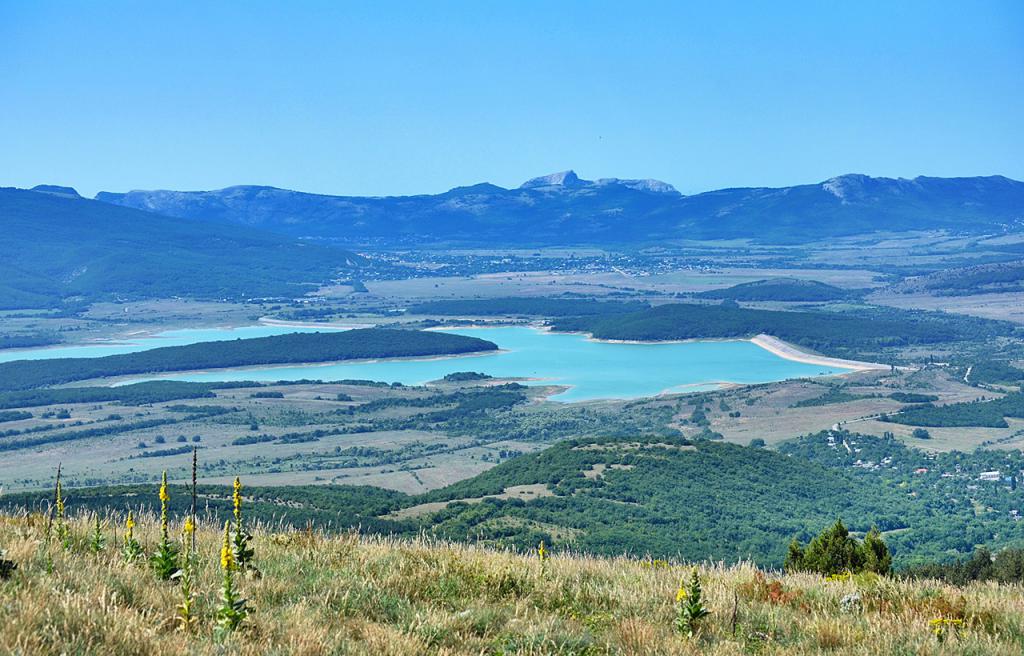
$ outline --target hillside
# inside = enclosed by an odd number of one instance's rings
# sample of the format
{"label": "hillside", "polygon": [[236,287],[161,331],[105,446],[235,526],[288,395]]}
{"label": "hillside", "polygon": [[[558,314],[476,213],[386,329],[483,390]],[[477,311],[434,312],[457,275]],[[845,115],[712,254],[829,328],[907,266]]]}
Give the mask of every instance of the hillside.
{"label": "hillside", "polygon": [[13,361],[0,364],[0,390],[20,390],[102,377],[273,364],[340,361],[362,359],[443,355],[497,350],[497,345],[486,340],[443,332],[369,328],[322,333],[295,333],[257,338],[216,341],[157,348],[139,352],[92,358],[61,358]]}
{"label": "hillside", "polygon": [[999,294],[1024,292],[1024,261],[1017,260],[1008,262],[992,263],[963,267],[948,268],[925,275],[911,277],[892,286],[892,291],[899,293],[918,293],[925,292],[940,296],[959,296],[979,294]]}
{"label": "hillside", "polygon": [[[789,540],[797,534],[805,538],[816,528],[841,515],[854,525],[850,528],[866,532],[874,524],[885,530],[908,528],[903,518],[923,513],[919,503],[904,494],[871,486],[841,472],[783,456],[772,451],[716,442],[637,437],[567,440],[538,453],[521,456],[472,478],[422,496],[426,502],[474,499],[529,485],[546,486],[550,491],[527,503],[508,495],[471,504],[456,503],[422,518],[425,529],[444,538],[461,539],[468,535],[488,544],[526,548],[542,539],[551,544],[606,555],[626,553],[666,558],[710,559],[734,562],[746,559],[764,565],[781,566]],[[415,516],[408,509],[399,516]],[[895,556],[906,559],[907,552]]]}
{"label": "hillside", "polygon": [[1016,327],[1006,322],[984,320],[937,312],[924,312],[862,307],[853,312],[801,311],[781,311],[746,308],[724,303],[719,305],[667,304],[638,312],[614,315],[558,318],[552,321],[552,329],[588,333],[599,339],[656,341],[702,338],[748,338],[763,333],[832,356],[887,363],[888,354],[890,349],[912,345],[924,345],[975,340],[1014,333]]}
{"label": "hillside", "polygon": [[722,289],[716,289],[698,293],[697,296],[703,298],[742,301],[814,302],[823,302],[855,299],[862,295],[862,290],[854,290],[844,289],[816,281],[790,278],[775,278],[744,283]]}
{"label": "hillside", "polygon": [[51,186],[38,191],[0,188],[0,308],[55,307],[68,299],[83,298],[88,300],[178,296],[209,299],[296,296],[359,266],[363,259],[347,251],[302,243],[293,239],[236,226],[214,225],[169,217],[77,197]]}
{"label": "hillside", "polygon": [[[182,589],[177,581],[164,582],[141,560],[127,565],[121,550],[124,516],[119,513],[101,518],[102,549],[93,550],[94,520],[89,516],[67,522],[67,548],[45,537],[47,520],[41,515],[0,515],[0,546],[8,563],[17,567],[0,584],[0,599],[17,599],[0,607],[0,652],[43,654],[319,654],[334,653],[406,656],[410,654],[723,655],[750,653],[795,656],[828,652],[865,655],[970,653],[997,656],[1021,653],[1020,621],[1024,607],[1017,585],[973,584],[962,588],[931,581],[908,581],[867,575],[829,580],[816,575],[762,572],[749,565],[728,567],[701,565],[702,602],[710,614],[696,624],[692,638],[674,627],[680,606],[676,590],[693,574],[690,566],[664,561],[590,558],[554,551],[544,558],[432,541],[408,541],[325,535],[316,528],[296,531],[265,527],[253,531],[254,566],[261,574],[233,573],[231,585],[247,614],[236,629],[218,636],[216,612],[222,604],[221,529],[200,520],[196,538],[189,631],[178,630]],[[139,518],[133,533],[147,555],[157,547],[159,522],[149,514]],[[176,543],[182,515],[171,515],[172,543]]]}
{"label": "hillside", "polygon": [[830,237],[892,231],[946,229],[960,234],[999,233],[1022,224],[1024,217],[1024,184],[1004,177],[890,179],[847,174],[820,183],[781,188],[735,188],[683,196],[666,183],[650,180],[584,180],[571,171],[532,179],[514,190],[483,183],[438,194],[402,197],[361,197],[318,195],[270,187],[241,186],[212,191],[132,191],[125,193],[100,192],[97,200],[163,214],[212,222],[255,226],[289,235],[337,240],[344,243],[397,244],[452,243],[503,245],[620,244],[676,239],[748,239],[772,243],[800,243]]}

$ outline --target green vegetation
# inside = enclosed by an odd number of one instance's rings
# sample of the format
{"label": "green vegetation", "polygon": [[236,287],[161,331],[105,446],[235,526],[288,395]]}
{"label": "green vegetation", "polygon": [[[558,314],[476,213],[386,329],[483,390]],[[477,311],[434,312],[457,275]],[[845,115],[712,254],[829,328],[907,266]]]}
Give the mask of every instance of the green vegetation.
{"label": "green vegetation", "polygon": [[476,338],[433,331],[391,330],[375,328],[323,333],[294,333],[268,337],[199,343],[181,346],[163,347],[140,352],[93,358],[67,358],[0,363],[0,390],[21,390],[94,378],[204,369],[288,363],[320,362],[370,358],[401,357],[465,353],[498,349],[495,344]]}
{"label": "green vegetation", "polygon": [[1020,385],[1024,380],[1024,370],[1003,361],[987,359],[972,363],[969,367],[969,372],[964,367],[964,375],[969,383],[976,384],[995,384]]}
{"label": "green vegetation", "polygon": [[956,585],[965,585],[972,582],[993,581],[1006,584],[1024,584],[1024,548],[1006,548],[994,554],[986,547],[978,547],[970,557],[941,563],[928,563],[909,568],[904,573],[915,578],[943,580]]}
{"label": "green vegetation", "polygon": [[887,547],[878,530],[873,527],[861,542],[851,536],[841,520],[837,520],[834,524],[815,536],[804,549],[796,538],[789,545],[784,569],[789,572],[807,571],[829,576],[845,574],[856,574],[866,571],[887,576],[891,571],[892,560]]}
{"label": "green vegetation", "polygon": [[454,372],[444,376],[443,379],[446,382],[467,382],[487,380],[492,378],[492,376],[486,374],[475,372]]}
{"label": "green vegetation", "polygon": [[901,403],[910,404],[916,404],[929,403],[939,400],[938,396],[926,394],[902,392],[895,392],[890,394],[889,393],[889,398]]}
{"label": "green vegetation", "polygon": [[[17,348],[29,348],[54,345],[63,341],[59,335],[55,333],[35,333],[30,334],[0,335],[0,349]],[[2,294],[2,288],[0,288],[0,294]]]}
{"label": "green vegetation", "polygon": [[32,413],[23,411],[0,411],[0,423],[29,419],[33,417]]}
{"label": "green vegetation", "polygon": [[452,316],[491,316],[528,315],[549,317],[598,316],[636,312],[649,308],[647,304],[634,301],[599,301],[590,299],[558,298],[514,297],[502,298],[429,301],[412,306],[408,309],[409,314]]}
{"label": "green vegetation", "polygon": [[913,406],[899,412],[879,417],[881,421],[914,426],[937,427],[987,427],[1004,428],[1008,427],[1005,417],[1024,418],[1024,393],[1013,393],[996,400],[982,400],[941,405],[930,404]]}
{"label": "green vegetation", "polygon": [[34,437],[25,437],[18,439],[6,439],[0,442],[0,451],[11,451],[58,443],[137,431],[139,430],[177,423],[175,419],[147,419],[130,422],[105,424],[99,427],[64,432],[48,433]]}
{"label": "green vegetation", "polygon": [[[883,656],[898,654],[952,654],[1019,655],[1021,646],[1019,623],[1024,607],[1018,587],[985,583],[958,588],[945,584],[872,575],[826,579],[818,575],[765,572],[746,564],[729,567],[649,559],[595,558],[554,550],[546,559],[427,539],[401,540],[328,533],[318,523],[295,531],[286,526],[258,525],[252,531],[258,575],[239,572],[223,525],[201,518],[194,531],[178,538],[186,513],[172,511],[170,540],[194,558],[186,565],[188,590],[182,580],[162,582],[139,561],[159,543],[159,523],[153,515],[131,515],[122,549],[90,549],[96,518],[72,514],[66,522],[67,548],[47,540],[47,518],[39,514],[0,515],[0,542],[7,552],[0,560],[5,630],[0,633],[0,653],[107,655],[112,654],[352,654],[356,656],[407,656],[411,654],[559,656],[704,655],[766,654],[796,656],[826,653]],[[120,525],[126,514],[120,511],[110,517]]]}
{"label": "green vegetation", "polygon": [[498,494],[513,486],[543,484],[554,494],[529,501],[491,498],[474,504],[456,502],[424,520],[424,526],[438,536],[461,540],[468,535],[484,543],[528,549],[542,540],[558,548],[571,548],[599,554],[628,554],[695,559],[751,560],[768,565],[782,565],[790,536],[810,537],[812,528],[834,520],[836,516],[855,517],[862,532],[875,525],[889,529],[906,527],[902,517],[915,514],[918,503],[901,493],[863,482],[848,474],[784,456],[771,451],[703,440],[692,444],[679,438],[612,437],[566,440],[539,453],[520,456],[468,480],[420,496],[421,501],[450,501]]}
{"label": "green vegetation", "polygon": [[924,278],[924,288],[940,295],[953,296],[994,293],[1010,293],[1024,291],[1024,262],[1016,261],[1012,262],[1001,262],[941,271]]}
{"label": "green vegetation", "polygon": [[253,386],[257,383],[228,382],[210,383],[200,383],[177,381],[149,381],[113,387],[79,387],[0,392],[0,408],[19,408],[63,404],[113,402],[118,402],[128,405],[140,405],[185,399],[211,398],[215,396],[211,390]]}
{"label": "green vegetation", "polygon": [[697,297],[713,299],[726,299],[743,302],[757,301],[802,302],[824,302],[854,299],[863,295],[863,290],[849,290],[816,281],[790,278],[775,278],[739,284],[728,288],[711,290],[699,293]]}
{"label": "green vegetation", "polygon": [[575,317],[554,320],[553,328],[557,330],[590,332],[595,338],[651,341],[699,338],[745,338],[764,333],[831,356],[868,359],[892,348],[984,339],[1015,332],[1013,324],[934,312],[915,312],[878,308],[861,308],[854,312],[790,312],[742,308],[727,304],[716,305],[670,304],[639,312],[613,316]]}
{"label": "green vegetation", "polygon": [[60,307],[68,300],[104,300],[179,296],[219,300],[278,296],[295,297],[336,276],[339,271],[350,271],[365,264],[361,257],[347,251],[302,242],[241,227],[176,219],[96,201],[14,189],[0,189],[0,213],[6,238],[0,241],[0,309]]}
{"label": "green vegetation", "polygon": [[[414,526],[406,522],[382,520],[377,518],[401,507],[410,498],[403,494],[375,487],[329,486],[287,486],[283,487],[246,487],[246,513],[249,518],[262,524],[303,528],[310,522],[340,530],[361,526],[366,530],[386,534],[415,532]],[[66,503],[77,513],[120,513],[132,509],[151,516],[160,516],[161,505],[156,484],[76,488]],[[197,485],[197,494],[208,520],[220,525],[233,517],[233,486]],[[52,489],[47,491],[5,494],[0,499],[0,508],[12,512],[37,509],[44,506],[53,496]],[[184,485],[168,484],[168,510],[172,515],[183,516],[190,512],[191,489]],[[192,452],[192,447],[186,447],[183,456]]]}
{"label": "green vegetation", "polygon": [[866,397],[863,395],[852,394],[843,390],[841,385],[831,386],[820,396],[796,402],[792,407],[796,408],[822,406],[827,405],[842,403],[858,400]]}
{"label": "green vegetation", "polygon": [[946,561],[972,554],[978,545],[986,545],[993,550],[1024,545],[1024,526],[1018,521],[1020,501],[1019,485],[1024,464],[1022,451],[983,450],[967,453],[956,451],[932,453],[909,447],[891,436],[877,437],[846,432],[827,431],[782,444],[778,451],[794,460],[807,461],[849,474],[875,493],[882,491],[897,491],[911,503],[900,506],[897,523],[878,522],[897,564],[906,565]]}
{"label": "green vegetation", "polygon": [[[424,530],[438,537],[531,551],[543,540],[551,549],[610,555],[625,553],[660,558],[743,560],[781,567],[793,536],[804,544],[841,516],[860,541],[876,526],[898,567],[939,562],[970,555],[979,544],[995,550],[1024,544],[1024,525],[1016,520],[1024,455],[1017,451],[924,453],[889,436],[881,438],[844,432],[825,432],[783,444],[778,451],[703,440],[685,440],[667,430],[655,436],[637,429],[665,420],[649,402],[620,412],[603,413],[581,407],[557,427],[546,421],[547,439],[587,433],[595,437],[568,439],[531,454],[507,453],[498,466],[447,487],[414,496],[370,487],[323,486],[261,487],[251,489],[250,516],[261,521],[301,526],[308,520],[341,529],[352,526],[387,535],[413,536]],[[238,444],[325,442],[329,449],[248,461],[246,467],[283,472],[357,467],[398,469],[426,456],[448,457],[460,435],[473,440],[459,449],[506,439],[538,440],[536,404],[521,403],[521,391],[489,387],[374,405],[376,409],[340,408],[340,416],[357,420],[331,429],[318,422],[308,430],[291,433],[252,433],[238,439]],[[88,511],[157,510],[153,485],[79,488],[69,503]],[[446,432],[449,441],[407,443],[397,450],[383,446],[349,446],[331,437],[387,429]],[[211,517],[221,522],[231,514],[230,488],[204,484],[198,492]],[[52,492],[6,493],[0,503],[7,507],[38,508]],[[152,458],[188,454],[189,444],[137,452],[136,464]],[[202,464],[201,476],[223,476],[224,464],[215,460]],[[183,490],[171,485],[172,511],[185,507],[175,505]],[[183,468],[171,473],[180,479],[188,474]],[[532,494],[523,498],[516,490],[530,488]]]}

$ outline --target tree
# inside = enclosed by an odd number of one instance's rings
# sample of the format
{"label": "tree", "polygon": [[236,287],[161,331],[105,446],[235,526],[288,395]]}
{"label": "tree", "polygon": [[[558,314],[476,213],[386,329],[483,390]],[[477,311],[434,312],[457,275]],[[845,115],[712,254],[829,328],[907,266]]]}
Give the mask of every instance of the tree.
{"label": "tree", "polygon": [[930,439],[930,435],[929,431],[923,428],[915,428],[912,433],[912,437],[919,439]]}
{"label": "tree", "polygon": [[866,535],[861,546],[863,552],[864,562],[864,569],[882,575],[887,575],[891,573],[892,559],[887,546],[882,538],[880,531],[875,527],[873,527]]}
{"label": "tree", "polygon": [[803,570],[804,551],[798,539],[794,537],[789,545],[787,555],[784,564],[785,571],[790,572],[798,572]]}
{"label": "tree", "polygon": [[992,555],[988,548],[981,546],[976,549],[972,557],[968,560],[964,562],[964,581],[987,580],[993,578],[993,560]]}
{"label": "tree", "polygon": [[864,554],[856,539],[850,537],[847,529],[840,519],[835,524],[824,530],[809,543],[803,555],[802,564],[802,569],[819,573],[825,575],[831,575],[846,572],[858,572],[863,570],[864,564]]}
{"label": "tree", "polygon": [[993,573],[996,579],[1004,583],[1019,583],[1024,582],[1024,550],[1020,549],[1006,549],[997,553],[993,561]]}

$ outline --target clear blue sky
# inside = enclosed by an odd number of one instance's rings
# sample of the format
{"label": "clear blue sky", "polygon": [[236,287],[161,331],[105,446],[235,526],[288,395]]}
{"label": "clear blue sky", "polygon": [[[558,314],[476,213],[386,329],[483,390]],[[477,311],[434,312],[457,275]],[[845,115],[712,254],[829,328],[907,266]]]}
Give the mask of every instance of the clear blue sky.
{"label": "clear blue sky", "polygon": [[133,189],[211,189],[236,184],[263,184],[332,194],[427,194],[483,180],[510,187],[536,175],[573,167],[582,177],[650,177],[665,180],[687,193],[728,186],[783,185],[818,181],[847,171],[887,176],[1001,174],[1024,180],[1024,2],[750,2],[724,3],[528,2],[42,2],[0,0],[0,186],[73,185],[86,194]]}

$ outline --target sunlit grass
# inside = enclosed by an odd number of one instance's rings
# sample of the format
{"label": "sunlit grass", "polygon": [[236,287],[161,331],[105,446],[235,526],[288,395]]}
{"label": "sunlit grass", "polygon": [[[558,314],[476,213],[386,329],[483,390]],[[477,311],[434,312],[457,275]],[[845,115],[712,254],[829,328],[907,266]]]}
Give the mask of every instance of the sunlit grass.
{"label": "sunlit grass", "polygon": [[[120,549],[91,550],[95,516],[67,517],[68,548],[46,542],[47,517],[38,515],[0,516],[0,547],[16,566],[0,584],[0,653],[151,654],[159,653],[238,654],[808,654],[1020,654],[1024,649],[1024,589],[980,583],[962,589],[935,582],[910,582],[874,575],[857,575],[827,580],[817,575],[764,573],[749,565],[698,565],[701,605],[709,611],[691,637],[679,629],[680,601],[680,581],[693,585],[692,565],[627,559],[603,559],[548,551],[519,555],[470,545],[324,534],[314,529],[282,532],[258,524],[250,527],[255,566],[246,572],[234,568],[231,533],[225,542],[224,525],[201,520],[196,527],[188,631],[180,631],[181,582],[162,580],[143,558],[127,559]],[[132,537],[150,554],[162,539],[159,516],[133,516]],[[245,615],[229,630],[224,630],[225,578],[230,576],[231,602],[245,599]],[[125,526],[125,517],[108,517],[103,530]]]}

